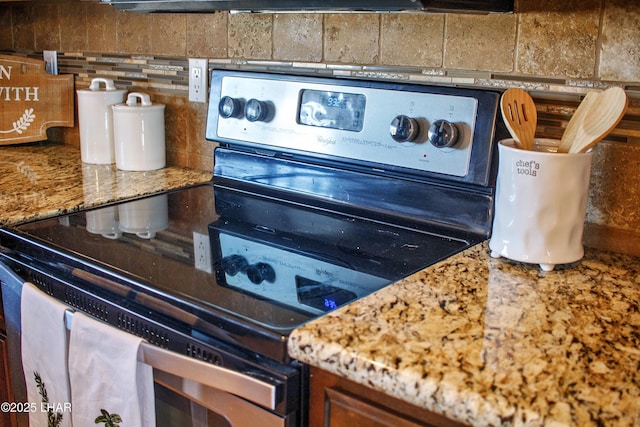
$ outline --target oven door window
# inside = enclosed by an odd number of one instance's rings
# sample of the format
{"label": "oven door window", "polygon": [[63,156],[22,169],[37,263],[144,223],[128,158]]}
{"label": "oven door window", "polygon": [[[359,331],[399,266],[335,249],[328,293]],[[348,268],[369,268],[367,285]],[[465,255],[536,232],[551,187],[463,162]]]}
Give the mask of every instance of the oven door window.
{"label": "oven door window", "polygon": [[199,427],[234,427],[225,417],[210,410],[188,398],[177,393],[165,387],[157,383],[155,385],[156,409],[156,427],[190,426]]}
{"label": "oven door window", "polygon": [[280,416],[257,405],[232,394],[182,378],[154,370],[156,405],[156,427],[172,427],[177,426],[200,427],[252,427],[256,425],[256,420],[260,420],[260,427],[284,427],[290,424],[292,416]]}

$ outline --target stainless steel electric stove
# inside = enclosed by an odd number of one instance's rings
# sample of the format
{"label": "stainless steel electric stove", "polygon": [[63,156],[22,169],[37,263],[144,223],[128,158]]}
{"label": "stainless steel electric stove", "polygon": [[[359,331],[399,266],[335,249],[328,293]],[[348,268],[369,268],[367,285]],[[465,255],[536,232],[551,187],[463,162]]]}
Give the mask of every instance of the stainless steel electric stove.
{"label": "stainless steel electric stove", "polygon": [[305,425],[305,370],[287,356],[286,343],[290,331],[304,323],[399,280],[488,238],[491,229],[495,174],[495,149],[499,93],[466,88],[308,76],[213,70],[206,137],[219,144],[214,153],[214,179],[209,183],[1,230],[0,260],[25,280],[33,282],[68,305],[144,338],[153,344],[241,372],[246,362],[278,386],[279,403],[267,409],[291,425]]}

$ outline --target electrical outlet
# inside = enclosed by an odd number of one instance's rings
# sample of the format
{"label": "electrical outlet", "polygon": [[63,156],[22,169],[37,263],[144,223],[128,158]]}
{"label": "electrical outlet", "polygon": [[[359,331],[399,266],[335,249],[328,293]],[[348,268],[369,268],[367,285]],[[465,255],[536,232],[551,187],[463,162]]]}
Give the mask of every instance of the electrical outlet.
{"label": "electrical outlet", "polygon": [[45,71],[50,74],[56,75],[58,74],[57,51],[45,50],[43,52],[43,57],[45,64]]}
{"label": "electrical outlet", "polygon": [[210,241],[208,234],[202,234],[197,232],[193,232],[194,256],[194,265],[196,269],[210,273],[212,273],[211,246]]}
{"label": "electrical outlet", "polygon": [[207,101],[208,64],[208,59],[203,59],[189,58],[189,101],[206,103]]}

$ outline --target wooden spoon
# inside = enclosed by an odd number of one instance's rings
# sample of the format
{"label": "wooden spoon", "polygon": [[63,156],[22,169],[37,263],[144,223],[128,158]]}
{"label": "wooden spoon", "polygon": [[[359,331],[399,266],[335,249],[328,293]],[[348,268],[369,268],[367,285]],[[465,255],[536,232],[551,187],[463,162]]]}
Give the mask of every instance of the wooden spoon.
{"label": "wooden spoon", "polygon": [[607,135],[621,120],[626,110],[628,102],[627,96],[624,90],[619,87],[612,87],[599,94],[597,100],[592,103],[585,115],[576,137],[571,146],[569,153],[583,153],[590,149]]}
{"label": "wooden spoon", "polygon": [[574,142],[575,141],[586,115],[591,108],[592,104],[597,100],[600,94],[594,91],[590,91],[586,95],[577,108],[566,127],[561,139],[557,152],[562,153],[566,153],[570,152],[571,147]]}
{"label": "wooden spoon", "polygon": [[532,150],[537,122],[537,113],[535,105],[530,95],[524,90],[517,88],[510,88],[502,94],[500,105],[503,118],[506,126],[519,148],[527,150]]}

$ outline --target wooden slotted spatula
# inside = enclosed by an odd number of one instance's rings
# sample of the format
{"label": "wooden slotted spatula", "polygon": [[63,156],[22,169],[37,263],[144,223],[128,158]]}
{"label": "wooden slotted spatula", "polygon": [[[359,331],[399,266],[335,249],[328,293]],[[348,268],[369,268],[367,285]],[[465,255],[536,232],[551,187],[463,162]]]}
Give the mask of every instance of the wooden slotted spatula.
{"label": "wooden slotted spatula", "polygon": [[587,151],[609,134],[614,127],[620,122],[626,110],[628,102],[627,96],[624,90],[619,87],[612,87],[599,94],[594,100],[590,101],[588,107],[581,118],[574,138],[569,149],[568,153],[583,153]]}
{"label": "wooden slotted spatula", "polygon": [[503,93],[500,104],[501,108],[501,112],[506,126],[519,148],[527,150],[532,150],[537,122],[537,113],[534,101],[526,91],[518,88],[511,88]]}

